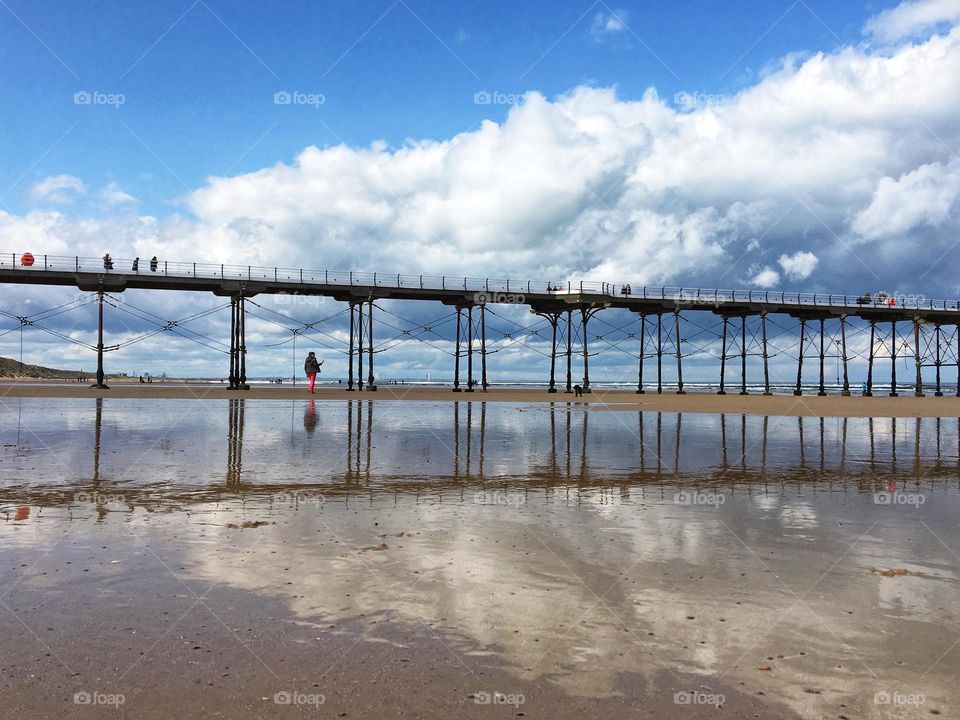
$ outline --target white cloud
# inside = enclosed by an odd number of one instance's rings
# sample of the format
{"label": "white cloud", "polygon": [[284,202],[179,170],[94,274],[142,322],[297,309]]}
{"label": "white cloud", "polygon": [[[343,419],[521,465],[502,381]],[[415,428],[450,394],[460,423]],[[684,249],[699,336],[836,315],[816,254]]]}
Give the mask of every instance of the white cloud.
{"label": "white cloud", "polygon": [[852,226],[853,231],[866,238],[871,239],[900,236],[922,226],[940,227],[951,218],[951,211],[960,203],[960,159],[954,158],[948,165],[938,162],[925,164],[895,179],[891,177],[881,178],[875,189],[870,205],[856,216]]}
{"label": "white cloud", "polygon": [[891,42],[926,32],[948,23],[953,24],[960,21],[960,0],[916,0],[902,3],[870,19],[864,28],[867,33],[882,41]]}
{"label": "white cloud", "polygon": [[139,202],[135,197],[121,190],[116,182],[114,181],[109,183],[100,190],[98,195],[102,202],[108,205],[112,206],[128,204],[135,204]]}
{"label": "white cloud", "polygon": [[591,27],[591,35],[595,40],[600,41],[608,37],[622,32],[628,29],[627,22],[627,11],[620,9],[607,12],[601,12],[595,15]]}
{"label": "white cloud", "polygon": [[777,287],[780,281],[780,275],[776,270],[768,266],[765,266],[755,274],[750,280],[751,284],[757,287],[765,289]]}
{"label": "white cloud", "polygon": [[28,190],[28,194],[33,201],[60,204],[71,204],[78,196],[86,194],[86,184],[79,178],[66,174],[50,175],[32,185]]}
{"label": "white cloud", "polygon": [[817,256],[812,253],[804,251],[799,251],[791,255],[783,255],[779,257],[778,262],[787,278],[794,281],[799,281],[804,280],[811,276],[815,270],[819,262]]}

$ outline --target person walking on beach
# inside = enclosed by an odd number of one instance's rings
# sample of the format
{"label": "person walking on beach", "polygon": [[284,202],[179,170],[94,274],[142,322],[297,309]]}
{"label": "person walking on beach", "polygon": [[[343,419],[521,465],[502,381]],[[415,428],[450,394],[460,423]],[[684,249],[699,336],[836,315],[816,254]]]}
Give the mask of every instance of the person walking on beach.
{"label": "person walking on beach", "polygon": [[304,364],[304,370],[308,380],[308,392],[313,395],[316,377],[319,372],[323,362],[322,360],[318,361],[313,351],[310,350]]}

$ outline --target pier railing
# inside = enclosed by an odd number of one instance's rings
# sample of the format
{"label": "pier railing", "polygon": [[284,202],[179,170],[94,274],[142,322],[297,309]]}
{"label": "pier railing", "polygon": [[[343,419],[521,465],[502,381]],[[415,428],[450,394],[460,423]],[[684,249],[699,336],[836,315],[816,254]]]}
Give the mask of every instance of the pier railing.
{"label": "pier railing", "polygon": [[960,301],[928,299],[924,296],[881,292],[865,292],[857,295],[749,290],[638,286],[592,281],[542,281],[387,273],[329,270],[204,263],[139,260],[114,258],[108,268],[103,258],[49,255],[34,256],[32,263],[17,253],[2,253],[0,257],[0,270],[84,273],[130,276],[161,276],[231,281],[291,283],[323,286],[372,287],[528,295],[601,295],[616,299],[635,300],[642,299],[671,301],[694,308],[746,303],[804,306],[862,308],[866,307],[955,311],[960,313]]}

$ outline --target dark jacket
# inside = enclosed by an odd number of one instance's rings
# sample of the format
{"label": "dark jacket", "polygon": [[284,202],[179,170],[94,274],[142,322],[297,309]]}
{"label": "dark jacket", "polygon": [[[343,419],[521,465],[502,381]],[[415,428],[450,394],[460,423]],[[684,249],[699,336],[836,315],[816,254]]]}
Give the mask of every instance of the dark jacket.
{"label": "dark jacket", "polygon": [[316,373],[320,373],[320,365],[318,361],[315,356],[308,356],[304,364],[304,372],[307,374]]}

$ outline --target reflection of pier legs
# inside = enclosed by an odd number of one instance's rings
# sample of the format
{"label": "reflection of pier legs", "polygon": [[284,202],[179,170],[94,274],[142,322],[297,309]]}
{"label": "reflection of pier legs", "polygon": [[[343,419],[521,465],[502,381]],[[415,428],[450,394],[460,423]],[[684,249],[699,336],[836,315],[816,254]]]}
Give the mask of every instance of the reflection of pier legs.
{"label": "reflection of pier legs", "polygon": [[229,487],[235,487],[240,485],[242,480],[242,451],[244,428],[244,399],[230,399],[228,403],[228,439],[227,450],[228,454],[227,463],[226,482]]}

